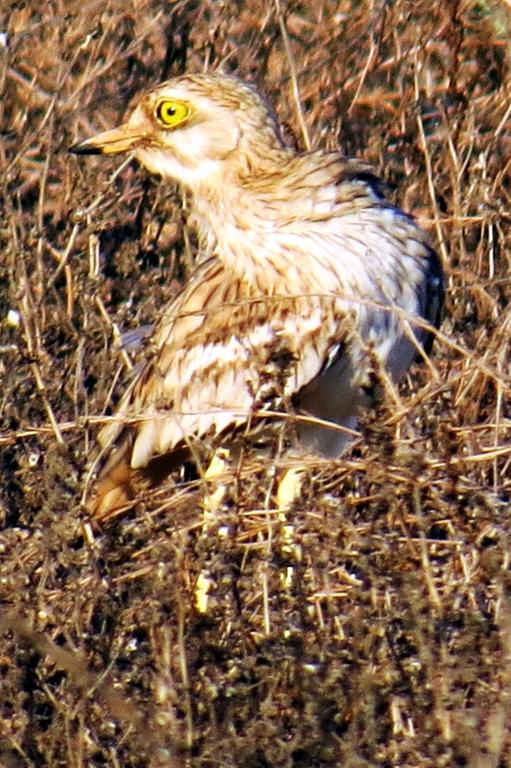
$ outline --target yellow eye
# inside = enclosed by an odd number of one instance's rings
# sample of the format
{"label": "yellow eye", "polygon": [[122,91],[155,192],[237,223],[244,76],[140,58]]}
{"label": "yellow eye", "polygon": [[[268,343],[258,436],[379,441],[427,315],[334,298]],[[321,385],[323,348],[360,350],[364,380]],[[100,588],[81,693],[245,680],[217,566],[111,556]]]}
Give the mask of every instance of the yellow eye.
{"label": "yellow eye", "polygon": [[185,103],[166,99],[161,99],[156,105],[154,113],[157,120],[166,127],[170,127],[177,126],[185,120],[189,114],[189,108]]}

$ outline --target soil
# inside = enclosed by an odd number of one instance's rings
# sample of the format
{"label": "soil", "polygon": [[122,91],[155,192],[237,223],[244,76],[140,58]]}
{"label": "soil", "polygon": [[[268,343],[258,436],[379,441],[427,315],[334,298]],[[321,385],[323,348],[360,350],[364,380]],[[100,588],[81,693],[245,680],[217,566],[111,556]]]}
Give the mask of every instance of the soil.
{"label": "soil", "polygon": [[[315,2],[113,0],[33,2],[4,2],[0,11],[0,595],[0,764],[7,766],[134,766],[281,768],[382,766],[500,768],[511,766],[510,375],[511,9],[506,1],[322,0]],[[167,77],[220,66],[258,84],[272,102],[293,141],[305,146],[304,124],[312,146],[336,147],[369,163],[389,183],[392,198],[427,227],[447,273],[445,316],[429,363],[416,364],[399,390],[399,403],[384,402],[364,418],[362,439],[340,460],[311,462],[302,473],[300,495],[287,510],[277,507],[276,488],[286,467],[251,451],[219,482],[165,485],[101,527],[91,523],[81,502],[98,424],[125,387],[143,351],[121,347],[119,335],[156,322],[164,306],[186,280],[198,252],[186,219],[186,201],[178,189],[116,159],[72,157],[69,146],[121,121],[134,94]]]}

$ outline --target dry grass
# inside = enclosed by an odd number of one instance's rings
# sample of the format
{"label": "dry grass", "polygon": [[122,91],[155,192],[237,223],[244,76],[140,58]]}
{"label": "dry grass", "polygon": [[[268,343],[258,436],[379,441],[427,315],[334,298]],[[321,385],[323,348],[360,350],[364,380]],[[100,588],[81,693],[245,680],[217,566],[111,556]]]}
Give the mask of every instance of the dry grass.
{"label": "dry grass", "polygon": [[[308,4],[246,0],[165,3],[161,0],[32,2],[2,4],[0,30],[9,36],[0,53],[1,116],[0,337],[0,592],[4,605],[0,662],[0,764],[8,766],[283,766],[462,766],[493,768],[511,765],[510,439],[510,307],[511,7],[505,1],[327,0]],[[396,188],[396,198],[429,228],[449,274],[446,313],[431,365],[417,366],[395,401],[368,416],[363,439],[344,461],[311,465],[304,477],[301,497],[287,513],[275,509],[275,479],[282,470],[249,454],[233,469],[215,513],[207,513],[203,487],[161,491],[101,531],[92,531],[80,508],[87,456],[97,425],[133,362],[116,345],[119,331],[153,321],[188,273],[195,255],[193,235],[185,228],[182,197],[132,167],[70,157],[66,147],[119,120],[130,98],[148,84],[180,72],[221,65],[261,84],[300,144],[337,146],[372,163]]]}

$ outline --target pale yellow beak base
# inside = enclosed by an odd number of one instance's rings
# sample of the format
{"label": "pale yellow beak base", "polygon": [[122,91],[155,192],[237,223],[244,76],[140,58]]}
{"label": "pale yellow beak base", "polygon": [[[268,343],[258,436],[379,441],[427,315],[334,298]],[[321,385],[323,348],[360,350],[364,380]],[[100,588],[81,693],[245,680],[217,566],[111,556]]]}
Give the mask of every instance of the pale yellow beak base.
{"label": "pale yellow beak base", "polygon": [[108,155],[132,151],[138,146],[144,136],[130,134],[125,125],[102,132],[82,142],[76,144],[69,148],[69,151],[75,154],[89,155],[98,154]]}

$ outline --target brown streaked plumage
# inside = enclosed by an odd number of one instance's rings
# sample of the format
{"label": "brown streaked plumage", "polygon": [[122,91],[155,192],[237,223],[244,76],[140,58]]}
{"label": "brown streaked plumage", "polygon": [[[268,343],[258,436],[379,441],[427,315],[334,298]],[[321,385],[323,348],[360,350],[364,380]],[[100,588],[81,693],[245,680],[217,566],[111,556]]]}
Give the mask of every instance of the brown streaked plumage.
{"label": "brown streaked plumage", "polygon": [[[202,260],[185,288],[165,310],[149,344],[147,364],[121,399],[114,421],[103,428],[99,436],[101,462],[90,507],[101,518],[134,496],[139,479],[156,484],[197,442],[249,424],[255,411],[290,408],[349,429],[356,426],[357,413],[369,403],[370,371],[376,359],[395,382],[407,371],[421,344],[427,350],[432,336],[427,326],[437,324],[442,303],[442,274],[438,258],[414,220],[385,200],[380,182],[362,165],[335,152],[315,151],[301,154],[285,145],[272,111],[255,89],[230,76],[212,74],[185,76],[163,84],[144,94],[124,125],[102,133],[72,148],[78,154],[131,152],[151,172],[177,180],[192,193],[192,217],[202,242]],[[349,440],[342,430],[303,422],[297,426],[297,448],[305,453],[338,457]]]}

